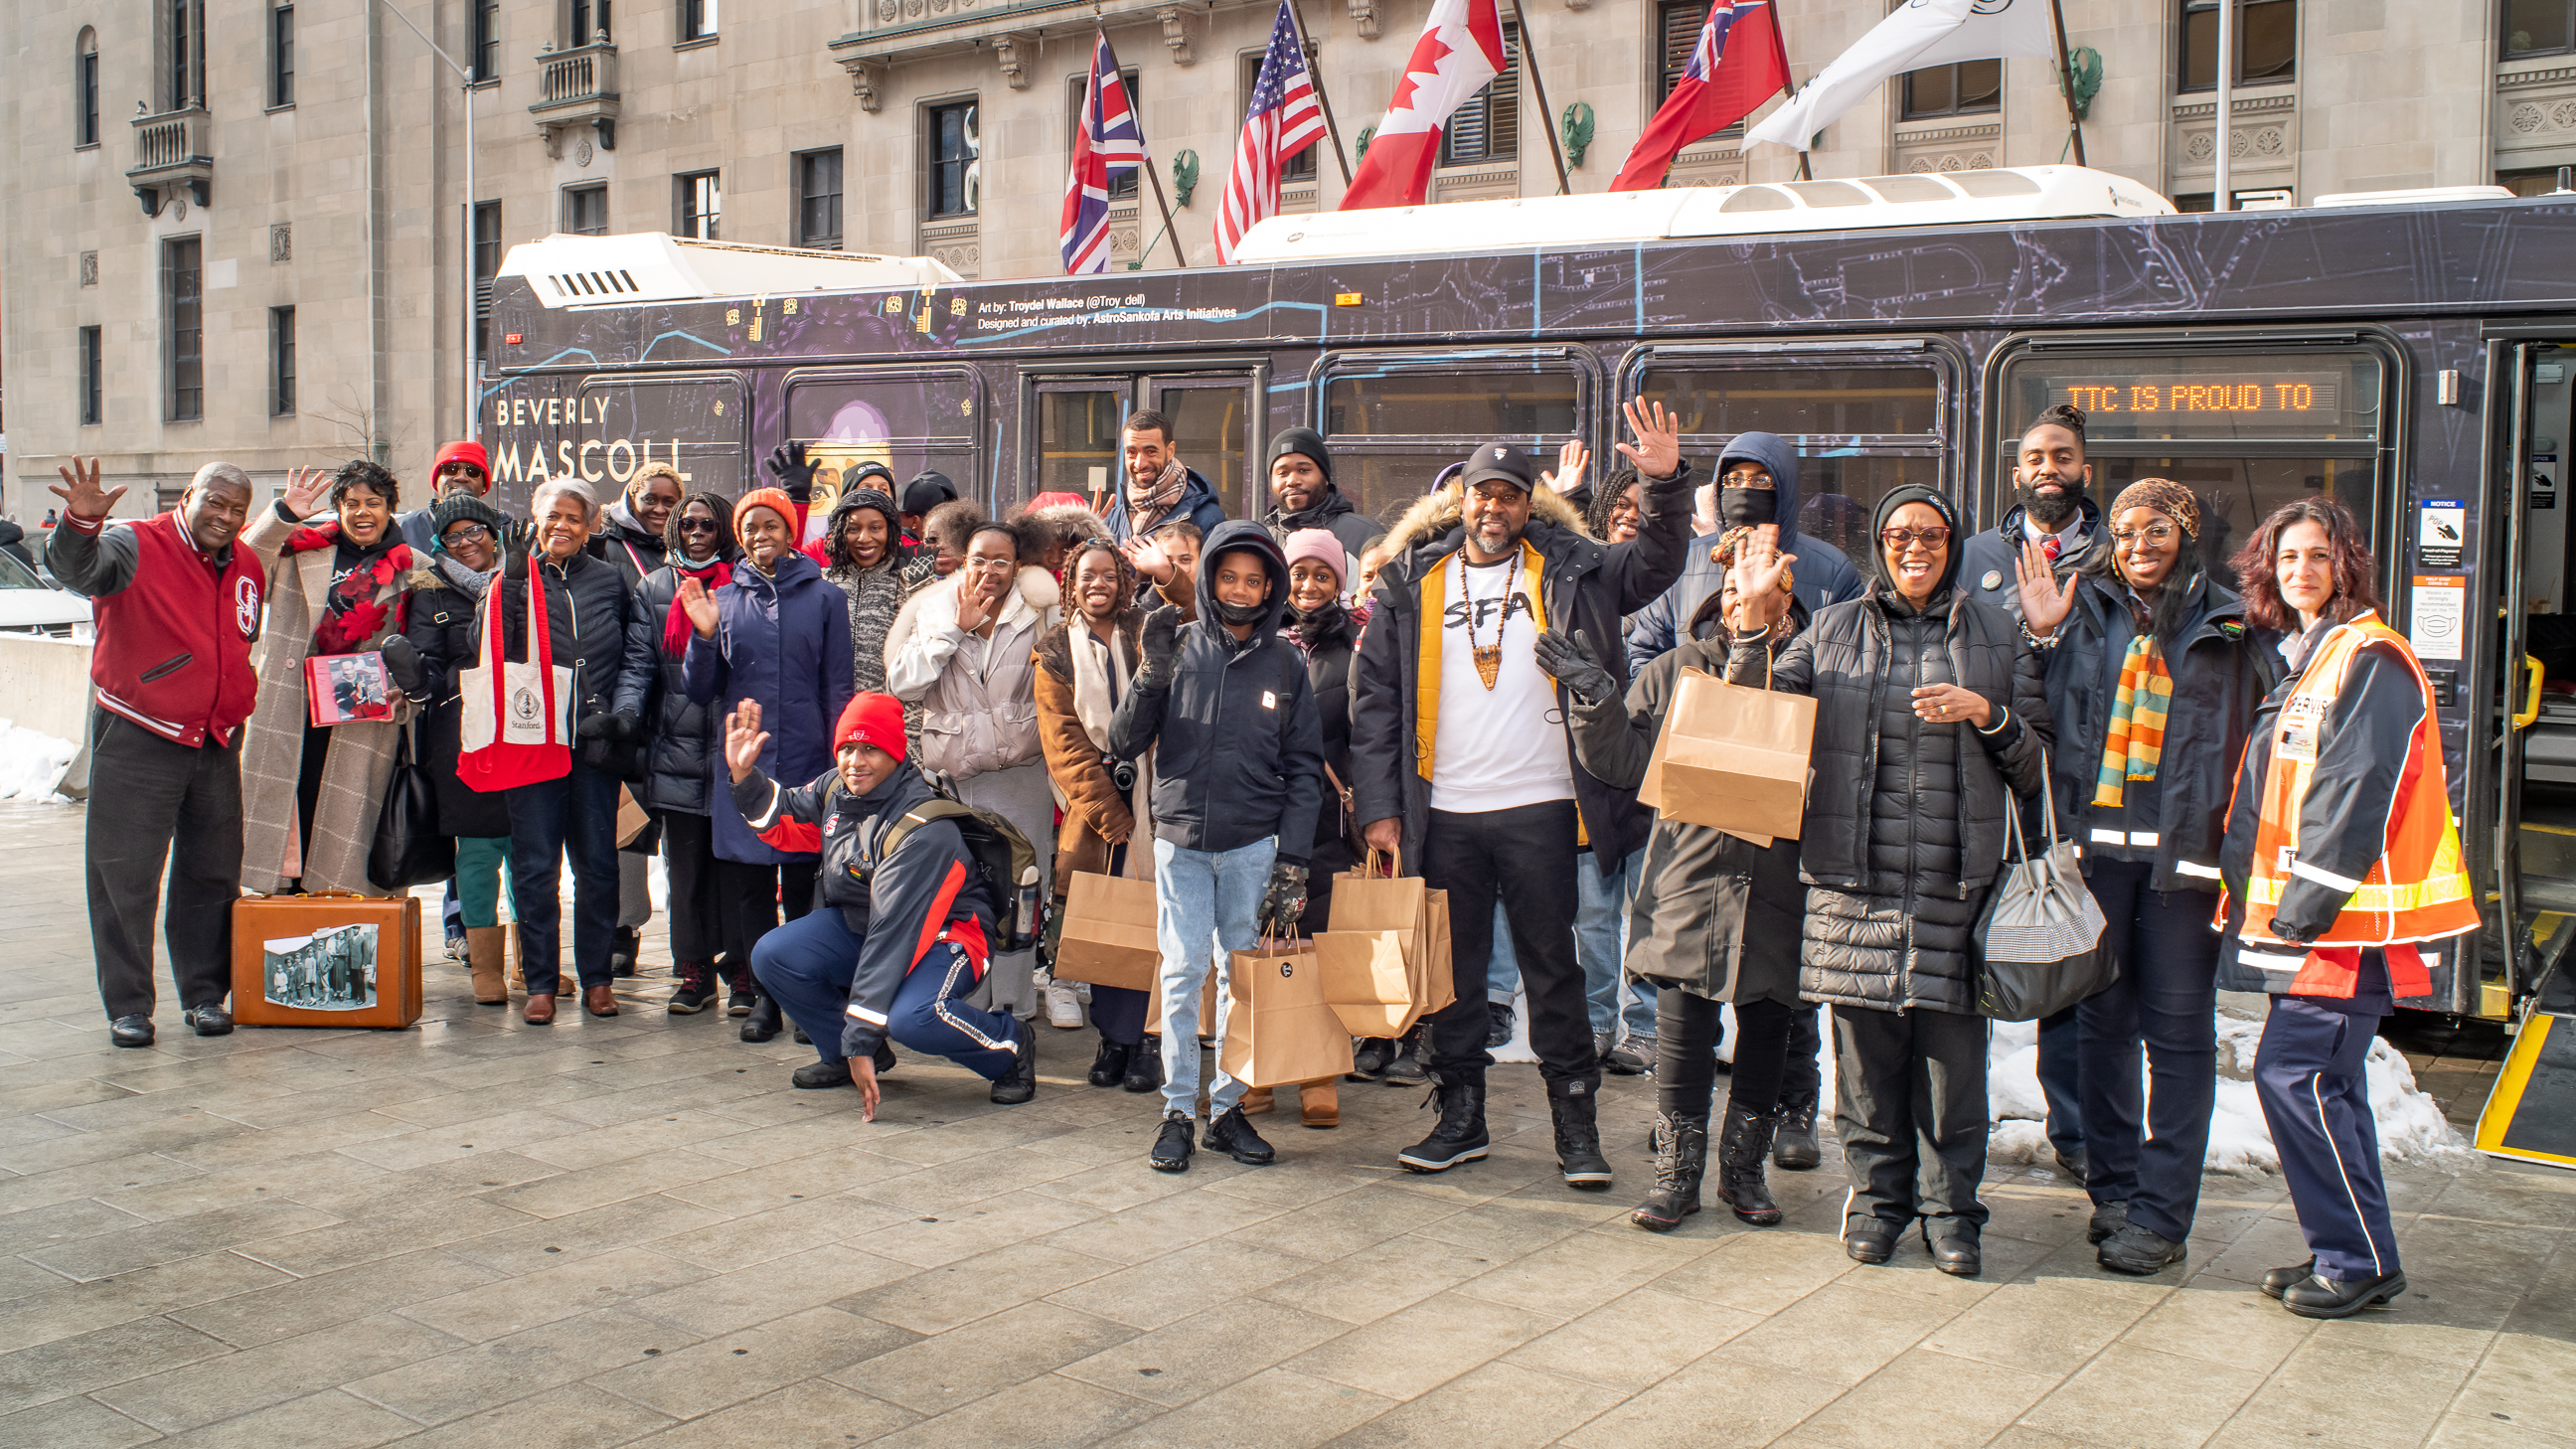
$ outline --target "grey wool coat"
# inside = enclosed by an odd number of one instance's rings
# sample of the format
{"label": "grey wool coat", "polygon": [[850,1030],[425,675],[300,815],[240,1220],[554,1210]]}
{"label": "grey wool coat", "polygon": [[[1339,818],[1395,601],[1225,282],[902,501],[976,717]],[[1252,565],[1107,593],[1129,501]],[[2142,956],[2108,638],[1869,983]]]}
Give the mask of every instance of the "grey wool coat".
{"label": "grey wool coat", "polygon": [[[300,875],[303,891],[385,895],[367,876],[367,860],[381,805],[390,780],[400,730],[408,726],[414,707],[406,700],[392,721],[334,725],[309,839],[298,840],[298,788],[309,718],[305,666],[330,585],[334,553],[327,547],[289,555],[281,552],[300,524],[285,520],[272,508],[258,512],[240,540],[268,563],[268,615],[258,662],[259,694],[245,733],[241,766],[244,845],[241,885],[248,890],[272,894]],[[378,599],[437,585],[434,577],[416,570],[398,576]],[[387,609],[385,625],[357,651],[377,649],[394,632],[402,610]]]}

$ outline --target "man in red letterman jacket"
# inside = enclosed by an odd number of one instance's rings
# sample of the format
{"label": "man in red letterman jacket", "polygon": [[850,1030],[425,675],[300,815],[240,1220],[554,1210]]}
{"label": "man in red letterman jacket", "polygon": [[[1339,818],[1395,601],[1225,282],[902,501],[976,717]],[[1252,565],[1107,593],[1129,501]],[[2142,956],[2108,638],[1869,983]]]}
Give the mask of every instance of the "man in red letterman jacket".
{"label": "man in red letterman jacket", "polygon": [[889,694],[861,693],[845,707],[834,729],[835,769],[806,785],[781,785],[756,768],[766,742],[758,703],[746,698],[726,720],[725,752],[735,802],[755,833],[778,850],[820,853],[817,909],[763,936],[753,950],[753,974],[817,1048],[818,1060],[798,1069],[791,1080],[799,1089],[858,1085],[868,1121],[879,1103],[878,1073],[893,1065],[888,1040],[956,1062],[992,1082],[990,1101],[1010,1106],[1031,1100],[1036,1086],[1035,1033],[1008,1013],[979,1010],[964,1000],[988,967],[987,931],[996,913],[955,822],[936,818],[916,825],[886,849],[887,828],[936,795],[917,767],[907,762],[903,706]]}
{"label": "man in red letterman jacket", "polygon": [[[251,479],[231,463],[211,462],[198,471],[175,511],[110,527],[109,514],[126,487],[101,490],[99,461],[75,459],[52,489],[66,504],[47,558],[58,581],[93,600],[96,635],[91,666],[100,706],[92,720],[93,786],[85,842],[87,887],[99,984],[115,1046],[144,1048],[155,1041],[153,931],[164,862],[170,861],[166,934],[185,1021],[202,1037],[229,1033],[229,914],[238,890],[243,844],[239,767],[241,728],[252,712],[258,686],[250,655],[261,629],[266,574],[260,559],[235,541],[254,503]],[[317,478],[298,469],[289,491],[318,492]]]}

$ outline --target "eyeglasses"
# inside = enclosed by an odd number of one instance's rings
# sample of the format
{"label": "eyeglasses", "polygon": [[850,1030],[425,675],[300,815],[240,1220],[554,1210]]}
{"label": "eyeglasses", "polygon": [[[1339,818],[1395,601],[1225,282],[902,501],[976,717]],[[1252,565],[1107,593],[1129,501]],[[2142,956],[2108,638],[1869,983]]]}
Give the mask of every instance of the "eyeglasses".
{"label": "eyeglasses", "polygon": [[1895,527],[1882,529],[1879,535],[1881,542],[1888,548],[1902,552],[1918,542],[1929,548],[1945,547],[1953,532],[1948,526],[1929,526],[1918,528]]}
{"label": "eyeglasses", "polygon": [[442,543],[451,548],[460,544],[467,544],[490,539],[494,536],[489,528],[478,523],[460,525],[450,530],[442,536]]}
{"label": "eyeglasses", "polygon": [[684,518],[678,520],[677,529],[681,534],[713,534],[719,532],[717,522],[711,518]]}
{"label": "eyeglasses", "polygon": [[2126,547],[2142,539],[2151,545],[2160,546],[2170,542],[2178,531],[2172,524],[2158,524],[2142,529],[2124,529],[2115,527],[2110,530],[2110,535],[2116,545]]}

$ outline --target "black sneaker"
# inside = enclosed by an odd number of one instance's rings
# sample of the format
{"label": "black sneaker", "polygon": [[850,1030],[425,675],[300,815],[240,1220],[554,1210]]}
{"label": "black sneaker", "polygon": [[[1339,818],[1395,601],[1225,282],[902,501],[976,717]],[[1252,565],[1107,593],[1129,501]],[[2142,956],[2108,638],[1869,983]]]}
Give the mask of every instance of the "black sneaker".
{"label": "black sneaker", "polygon": [[1029,1024],[1015,1019],[1013,1025],[1014,1062],[1009,1070],[992,1084],[989,1100],[998,1105],[1018,1105],[1030,1101],[1035,1093],[1037,1082],[1037,1055],[1035,1035]]}
{"label": "black sneaker", "polygon": [[1223,1152],[1244,1165],[1269,1165],[1275,1161],[1275,1149],[1256,1133],[1238,1104],[1208,1123],[1201,1144],[1213,1152]]}
{"label": "black sneaker", "polygon": [[1441,1108],[1440,1120],[1428,1138],[1398,1154],[1399,1166],[1418,1173],[1436,1173],[1486,1156],[1490,1144],[1484,1117],[1485,1086],[1478,1084],[1438,1081],[1434,1095]]}
{"label": "black sneaker", "polygon": [[1193,1120],[1182,1112],[1172,1110],[1166,1112],[1149,1159],[1149,1165],[1158,1171],[1178,1173],[1188,1170],[1196,1139]]}
{"label": "black sneaker", "polygon": [[667,1003],[667,1013],[672,1014],[697,1014],[705,1010],[717,1000],[719,994],[712,982],[689,980],[676,990]]}
{"label": "black sneaker", "polygon": [[2135,1276],[2145,1276],[2184,1261],[2187,1255],[2187,1245],[2164,1237],[2145,1227],[2130,1222],[2102,1243],[2097,1255],[2099,1265],[2108,1270]]}
{"label": "black sneaker", "polygon": [[1513,1006],[1508,1002],[1489,1002],[1489,1029],[1485,1045],[1489,1050],[1507,1046],[1513,1038],[1515,1024]]}
{"label": "black sneaker", "polygon": [[1146,1034],[1129,1055],[1123,1089],[1133,1094],[1159,1091],[1164,1084],[1165,1078],[1161,1056],[1161,1037],[1157,1034]]}
{"label": "black sneaker", "polygon": [[1088,1077],[1089,1084],[1097,1089],[1119,1086],[1127,1079],[1130,1053],[1136,1048],[1102,1038]]}
{"label": "black sneaker", "polygon": [[1396,1043],[1389,1039],[1360,1039],[1355,1047],[1352,1071],[1346,1074],[1346,1081],[1374,1081],[1384,1077],[1396,1054]]}
{"label": "black sneaker", "polygon": [[791,1083],[795,1088],[812,1090],[827,1089],[849,1086],[853,1080],[853,1073],[846,1060],[828,1061],[819,1060],[801,1066],[791,1075]]}
{"label": "black sneaker", "polygon": [[1384,1082],[1391,1087],[1408,1087],[1425,1085],[1430,1078],[1421,1056],[1418,1040],[1415,1036],[1409,1036],[1400,1043],[1400,1049],[1385,1071]]}
{"label": "black sneaker", "polygon": [[2086,1235],[2088,1243],[2099,1245],[2129,1227],[2127,1200],[2098,1204],[2091,1214]]}

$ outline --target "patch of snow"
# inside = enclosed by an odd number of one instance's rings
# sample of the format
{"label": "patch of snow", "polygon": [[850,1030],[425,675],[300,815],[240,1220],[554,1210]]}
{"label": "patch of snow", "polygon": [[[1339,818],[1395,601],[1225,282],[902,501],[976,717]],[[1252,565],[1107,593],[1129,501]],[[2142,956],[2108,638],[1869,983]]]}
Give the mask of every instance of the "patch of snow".
{"label": "patch of snow", "polygon": [[72,803],[55,793],[78,749],[73,743],[17,726],[8,720],[0,718],[0,800],[38,802]]}

